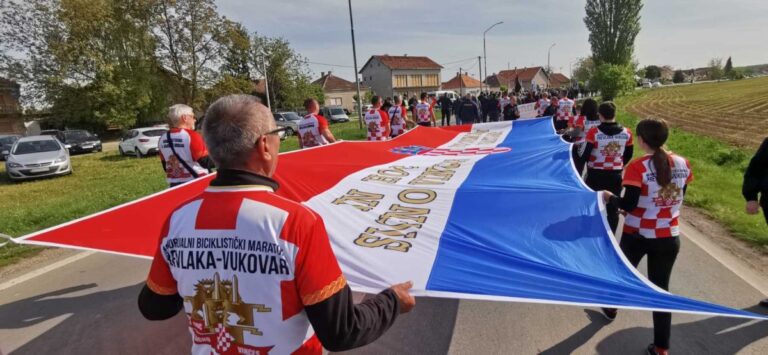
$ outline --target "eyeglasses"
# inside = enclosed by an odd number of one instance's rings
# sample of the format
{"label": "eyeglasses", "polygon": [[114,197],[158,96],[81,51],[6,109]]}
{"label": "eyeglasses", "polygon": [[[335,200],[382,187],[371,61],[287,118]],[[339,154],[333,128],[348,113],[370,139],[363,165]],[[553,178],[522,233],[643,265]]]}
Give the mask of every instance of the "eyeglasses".
{"label": "eyeglasses", "polygon": [[280,132],[284,132],[286,131],[288,127],[278,127],[278,128],[262,134],[257,137],[254,143],[256,145],[258,145],[259,140],[262,136],[275,135],[279,135]]}

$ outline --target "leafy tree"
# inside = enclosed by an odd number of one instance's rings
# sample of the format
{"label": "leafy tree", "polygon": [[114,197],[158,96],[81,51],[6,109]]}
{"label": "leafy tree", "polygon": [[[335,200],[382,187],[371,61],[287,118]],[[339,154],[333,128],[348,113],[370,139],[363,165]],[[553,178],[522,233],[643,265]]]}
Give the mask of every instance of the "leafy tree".
{"label": "leafy tree", "polygon": [[710,79],[711,80],[719,80],[723,78],[724,74],[722,63],[722,58],[713,58],[709,61]]}
{"label": "leafy tree", "polygon": [[731,71],[726,74],[729,79],[734,80],[738,80],[742,79],[746,76],[746,72],[744,68],[733,68]]}
{"label": "leafy tree", "polygon": [[677,71],[676,69],[673,75],[673,82],[676,83],[681,83],[685,81],[685,77],[683,71],[678,69]]}
{"label": "leafy tree", "polygon": [[733,69],[732,61],[730,56],[729,56],[724,67],[724,71],[726,75],[730,73]]}
{"label": "leafy tree", "polygon": [[156,56],[163,67],[170,72],[181,92],[183,102],[199,110],[204,106],[204,101],[202,88],[208,85],[212,85],[218,78],[217,64],[220,60],[221,41],[224,36],[225,20],[217,13],[214,0],[156,0],[152,8],[153,12],[152,21],[152,32],[157,44]]}
{"label": "leafy tree", "polygon": [[605,63],[620,65],[628,65],[632,59],[635,39],[640,30],[640,12],[643,6],[641,0],[588,0],[585,7],[586,13],[584,20],[586,26],[590,33],[589,40],[592,50],[592,58],[598,66]]}
{"label": "leafy tree", "polygon": [[223,62],[220,69],[222,74],[245,79],[251,79],[251,54],[252,52],[250,35],[242,24],[228,20],[224,20],[224,30],[221,34],[220,40]]}
{"label": "leafy tree", "polygon": [[653,65],[650,65],[645,68],[645,73],[644,77],[647,79],[654,80],[659,79],[661,76],[661,70],[662,69],[657,66]]}
{"label": "leafy tree", "polygon": [[17,56],[4,55],[2,67],[6,75],[25,84],[24,101],[30,107],[44,108],[56,117],[54,125],[97,129],[130,127],[139,122],[152,120],[167,103],[168,95],[158,72],[159,68],[153,57],[154,44],[147,25],[150,15],[148,1],[132,1],[128,2],[110,1],[97,2],[81,0],[60,1],[54,0],[33,0],[29,1],[2,1],[0,5],[4,10],[0,18],[0,48],[4,52],[15,52]]}
{"label": "leafy tree", "polygon": [[[370,90],[368,90],[363,92],[364,97],[363,98],[363,104],[370,103],[374,94],[374,92]],[[357,105],[359,98],[359,97],[356,93],[355,95],[354,93],[353,98],[355,102],[355,105]]]}
{"label": "leafy tree", "polygon": [[311,85],[311,79],[306,59],[292,49],[289,42],[281,38],[271,38],[254,33],[252,37],[251,54],[251,67],[256,74],[263,78],[265,74],[264,62],[266,62],[266,76],[273,108],[297,108],[302,106],[304,99],[311,97],[317,98],[319,102],[323,101],[322,89],[315,85]]}
{"label": "leafy tree", "polygon": [[589,57],[579,58],[573,71],[573,78],[579,82],[584,82],[589,81],[595,69],[595,65],[594,61],[591,56]]}
{"label": "leafy tree", "polygon": [[590,88],[594,91],[600,91],[603,100],[612,100],[620,94],[630,92],[635,88],[634,71],[630,65],[601,64],[596,68],[595,72],[590,81]]}

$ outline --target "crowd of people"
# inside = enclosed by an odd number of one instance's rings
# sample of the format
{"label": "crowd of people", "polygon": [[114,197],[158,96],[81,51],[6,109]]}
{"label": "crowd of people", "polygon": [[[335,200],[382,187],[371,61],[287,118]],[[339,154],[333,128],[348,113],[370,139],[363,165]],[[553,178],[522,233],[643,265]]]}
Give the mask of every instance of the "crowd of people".
{"label": "crowd of people", "polygon": [[[358,305],[353,304],[350,291],[331,249],[321,217],[302,205],[274,196],[279,184],[270,178],[275,172],[279,150],[279,132],[271,112],[254,97],[239,95],[220,98],[207,110],[203,136],[194,131],[195,115],[187,105],[174,105],[169,110],[170,131],[160,139],[160,158],[171,187],[205,175],[215,164],[219,173],[196,204],[204,207],[208,198],[221,206],[213,209],[200,207],[193,213],[175,213],[169,218],[163,233],[163,242],[182,236],[205,235],[210,228],[190,229],[182,226],[199,226],[220,217],[222,211],[230,211],[240,218],[248,218],[262,239],[280,246],[288,238],[299,247],[299,254],[291,256],[292,284],[288,287],[280,277],[265,275],[240,281],[244,287],[259,287],[283,305],[283,317],[297,317],[289,329],[283,321],[263,325],[272,331],[285,332],[280,338],[296,350],[321,351],[321,346],[331,350],[345,350],[369,343],[383,334],[400,313],[408,312],[416,302],[408,293],[411,283],[397,284]],[[571,154],[576,170],[590,188],[601,193],[610,229],[618,235],[619,215],[625,216],[619,247],[634,267],[647,255],[648,280],[663,290],[668,290],[672,269],[680,249],[680,211],[686,191],[694,176],[690,163],[683,157],[664,148],[670,133],[667,123],[660,119],[642,119],[633,130],[616,122],[616,107],[611,101],[600,103],[589,97],[578,106],[568,92],[544,92],[539,95],[516,96],[505,93],[474,98],[468,95],[452,103],[447,97],[431,98],[424,92],[417,101],[407,103],[399,96],[389,99],[373,96],[371,109],[364,113],[368,141],[381,141],[395,137],[418,125],[428,127],[437,125],[434,106],[441,105],[442,125],[450,125],[452,113],[456,115],[458,124],[518,119],[517,102],[534,103],[539,116],[552,116],[554,126],[566,141],[574,142]],[[168,319],[183,309],[182,297],[188,297],[200,271],[170,267],[160,244],[146,284],[139,298],[140,311],[149,319]],[[766,138],[746,171],[743,190],[747,214],[757,214],[761,207],[768,223],[768,142]],[[300,148],[308,148],[335,142],[327,121],[319,113],[319,103],[312,98],[303,103],[308,114],[298,123]],[[654,340],[647,348],[648,354],[666,354],[670,346],[671,313],[653,312]],[[244,197],[271,207],[250,212],[237,212]],[[614,320],[618,313],[616,309],[602,308],[607,320]],[[644,155],[632,161],[636,145]],[[288,217],[280,218],[268,211],[284,211]],[[299,297],[285,297],[286,286]],[[315,336],[304,338],[310,326],[315,330]],[[226,190],[228,195],[216,194]]]}

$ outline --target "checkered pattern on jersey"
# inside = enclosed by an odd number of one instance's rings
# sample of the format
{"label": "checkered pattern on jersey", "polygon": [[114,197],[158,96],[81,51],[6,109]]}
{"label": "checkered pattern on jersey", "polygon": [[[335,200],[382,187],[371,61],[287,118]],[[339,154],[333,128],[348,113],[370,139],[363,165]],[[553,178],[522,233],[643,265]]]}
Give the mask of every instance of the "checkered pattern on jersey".
{"label": "checkered pattern on jersey", "polygon": [[385,135],[386,129],[384,126],[384,121],[378,111],[379,110],[372,110],[365,113],[365,122],[367,129],[367,139],[370,141],[383,141],[389,138]]}
{"label": "checkered pattern on jersey", "polygon": [[220,353],[224,353],[232,346],[232,342],[236,339],[230,335],[223,323],[219,323],[216,328],[217,333],[216,338],[216,343],[215,348],[216,352]]}
{"label": "checkered pattern on jersey", "polygon": [[587,135],[587,142],[593,143],[593,147],[587,165],[589,169],[610,170],[622,170],[624,166],[623,157],[626,145],[631,145],[631,132],[625,127],[622,132],[615,135],[609,136],[599,131],[597,128],[592,128]]}

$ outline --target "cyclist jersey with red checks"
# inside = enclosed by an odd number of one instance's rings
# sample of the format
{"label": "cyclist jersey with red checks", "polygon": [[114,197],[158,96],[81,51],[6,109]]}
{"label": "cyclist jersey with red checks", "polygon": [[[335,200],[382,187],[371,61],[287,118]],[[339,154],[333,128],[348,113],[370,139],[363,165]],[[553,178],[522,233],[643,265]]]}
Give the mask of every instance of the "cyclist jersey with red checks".
{"label": "cyclist jersey with red checks", "polygon": [[365,113],[364,118],[367,130],[367,137],[369,141],[382,141],[388,139],[387,133],[387,129],[389,125],[389,115],[385,111],[378,109],[371,109]]}
{"label": "cyclist jersey with red checks", "polygon": [[404,115],[405,115],[408,109],[404,106],[393,106],[389,108],[388,113],[390,120],[391,134],[393,137],[398,136],[404,133],[406,127]]}
{"label": "cyclist jersey with red checks", "polygon": [[669,154],[669,161],[671,168],[671,183],[663,187],[657,183],[652,160],[650,154],[628,164],[622,185],[639,187],[641,191],[637,207],[626,215],[623,230],[624,234],[639,234],[646,238],[665,238],[679,236],[679,229],[678,220],[681,206],[683,202],[685,186],[694,180],[693,173],[688,161],[684,158],[673,154]]}
{"label": "cyclist jersey with red checks", "polygon": [[201,135],[194,130],[183,128],[170,128],[170,137],[173,144],[172,150],[167,134],[161,135],[158,141],[159,154],[161,161],[165,162],[166,172],[166,179],[169,184],[186,182],[195,179],[191,173],[180,160],[181,159],[199,176],[206,175],[209,171],[196,162],[209,154]]}
{"label": "cyclist jersey with red checks", "polygon": [[179,294],[183,298],[192,340],[192,354],[260,354],[269,352],[277,354],[301,353],[322,354],[322,348],[303,308],[326,300],[344,288],[346,283],[333,252],[321,217],[307,207],[274,194],[271,187],[258,185],[210,186],[204,192],[175,210],[166,221],[147,281],[147,286],[156,293],[163,295]]}
{"label": "cyclist jersey with red checks", "polygon": [[427,103],[423,102],[419,102],[415,107],[416,116],[419,123],[426,123],[431,122],[432,110],[431,106]]}
{"label": "cyclist jersey with red checks", "polygon": [[561,114],[565,116],[570,116],[573,112],[573,108],[575,104],[575,101],[571,99],[567,98],[564,98],[558,101],[558,114]]}
{"label": "cyclist jersey with red checks", "polygon": [[316,114],[308,114],[301,119],[298,123],[298,137],[301,141],[301,148],[307,148],[327,144],[329,143],[323,135],[322,132],[326,129],[328,129],[328,125],[327,121],[323,116]]}
{"label": "cyclist jersey with red checks", "polygon": [[614,135],[608,135],[599,130],[596,126],[589,130],[586,135],[586,142],[592,144],[593,148],[586,166],[591,169],[606,170],[622,170],[624,166],[623,161],[623,155],[626,147],[633,145],[632,133],[629,129],[625,127],[618,133]]}

